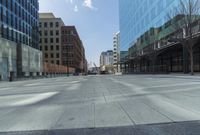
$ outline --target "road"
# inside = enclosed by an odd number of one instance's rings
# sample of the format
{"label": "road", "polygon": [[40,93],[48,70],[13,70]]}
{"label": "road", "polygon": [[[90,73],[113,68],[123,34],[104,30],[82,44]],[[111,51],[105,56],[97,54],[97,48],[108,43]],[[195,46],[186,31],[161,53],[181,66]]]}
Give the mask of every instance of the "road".
{"label": "road", "polygon": [[196,77],[184,77],[165,75],[132,75],[128,76],[98,76],[76,77],[51,78],[47,79],[33,80],[14,82],[10,83],[6,82],[0,83],[0,132],[3,134],[8,133],[23,134],[21,133],[27,134],[31,132],[48,132],[52,134],[57,134],[54,132],[64,132],[69,132],[75,134],[92,134],[90,135],[100,134],[104,132],[119,135],[127,134],[140,135],[171,135],[176,132],[181,134],[197,135],[200,131],[200,78]]}

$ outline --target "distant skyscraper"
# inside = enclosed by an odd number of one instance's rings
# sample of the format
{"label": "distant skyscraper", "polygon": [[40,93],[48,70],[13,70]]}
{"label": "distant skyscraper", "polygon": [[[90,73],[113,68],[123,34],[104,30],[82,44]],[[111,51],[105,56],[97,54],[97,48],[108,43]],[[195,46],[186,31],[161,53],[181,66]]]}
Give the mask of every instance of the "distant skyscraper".
{"label": "distant skyscraper", "polygon": [[119,62],[120,58],[120,32],[118,32],[114,35],[113,42],[113,50],[114,60],[114,64],[117,64]]}
{"label": "distant skyscraper", "polygon": [[115,73],[118,72],[120,72],[120,32],[116,32],[118,33],[115,33],[113,40],[113,53],[114,61],[113,66],[114,64],[114,69]]}
{"label": "distant skyscraper", "polygon": [[114,61],[113,56],[113,51],[111,50],[107,50],[109,51],[103,52],[101,53],[100,60],[100,66],[104,66],[113,65]]}
{"label": "distant skyscraper", "polygon": [[119,5],[120,25],[120,50],[123,51],[128,51],[128,47],[129,49],[134,44],[137,39],[138,38],[152,27],[158,27],[165,23],[167,20],[167,15],[171,9],[177,5],[178,5],[179,1],[180,0],[119,0]]}

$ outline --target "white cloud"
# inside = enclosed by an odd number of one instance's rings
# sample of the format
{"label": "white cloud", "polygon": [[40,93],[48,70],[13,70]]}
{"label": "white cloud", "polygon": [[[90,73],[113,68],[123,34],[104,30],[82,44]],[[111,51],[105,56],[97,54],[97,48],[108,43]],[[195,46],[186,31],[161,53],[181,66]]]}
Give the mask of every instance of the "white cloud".
{"label": "white cloud", "polygon": [[78,12],[79,10],[77,5],[75,5],[74,10],[74,12]]}
{"label": "white cloud", "polygon": [[93,4],[92,0],[84,0],[83,5],[84,6],[93,10],[97,10],[98,9],[94,7]]}

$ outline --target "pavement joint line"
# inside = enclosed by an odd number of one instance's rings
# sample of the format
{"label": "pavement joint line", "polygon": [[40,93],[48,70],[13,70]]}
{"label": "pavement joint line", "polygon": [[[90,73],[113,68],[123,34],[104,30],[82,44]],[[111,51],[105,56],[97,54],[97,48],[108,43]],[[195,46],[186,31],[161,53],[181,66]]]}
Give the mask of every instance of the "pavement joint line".
{"label": "pavement joint line", "polygon": [[107,103],[107,101],[104,93],[103,92],[103,96],[106,103]]}
{"label": "pavement joint line", "polygon": [[[136,125],[135,121],[133,120],[129,114],[123,107],[120,103],[121,102],[117,101],[116,102],[118,105],[127,116],[132,123],[134,127],[134,125]],[[125,96],[120,92],[119,90],[119,94],[122,96]],[[109,88],[107,88],[107,89],[110,94]],[[110,81],[111,79],[114,83],[114,79],[113,81],[110,77]]]}
{"label": "pavement joint line", "polygon": [[168,102],[166,101],[171,102],[169,103],[176,105],[174,106],[178,106],[183,109],[188,111],[188,110],[195,114],[196,114],[200,116],[200,112],[198,112],[194,110],[193,110],[190,108],[185,107],[184,105],[178,104],[172,101],[173,100],[169,100],[166,98],[161,99],[165,101]]}
{"label": "pavement joint line", "polygon": [[63,111],[63,112],[60,117],[56,120],[55,125],[54,123],[52,127],[51,125],[51,129],[53,129],[58,126],[56,125],[59,125],[59,121],[61,120],[63,115],[64,115],[66,111]]}
{"label": "pavement joint line", "polygon": [[94,128],[96,128],[96,106],[94,102],[93,104],[94,108],[93,106],[94,110]]}
{"label": "pavement joint line", "polygon": [[[124,108],[118,100],[117,102],[121,108],[126,114],[129,118],[133,124],[134,125],[136,125],[136,123],[131,117],[129,114]],[[120,93],[123,98],[124,96],[124,94],[123,93],[119,91],[119,93]]]}
{"label": "pavement joint line", "polygon": [[127,116],[134,126],[135,125],[136,125],[135,121],[133,120],[129,114],[118,101],[117,103],[122,110]]}
{"label": "pavement joint line", "polygon": [[168,119],[172,122],[174,123],[175,121],[166,115],[156,109],[150,105],[145,103],[143,100],[142,103],[143,103],[150,108],[162,115]]}

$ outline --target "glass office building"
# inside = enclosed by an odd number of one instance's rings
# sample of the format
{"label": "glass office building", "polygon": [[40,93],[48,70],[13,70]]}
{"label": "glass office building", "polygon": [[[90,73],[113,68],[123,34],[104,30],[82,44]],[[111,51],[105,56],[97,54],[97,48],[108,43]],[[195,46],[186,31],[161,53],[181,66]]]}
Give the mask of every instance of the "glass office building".
{"label": "glass office building", "polygon": [[136,42],[137,38],[138,38],[152,27],[158,27],[164,24],[167,20],[167,14],[175,7],[179,4],[179,0],[119,0],[119,6],[120,26],[120,33],[121,41],[120,45],[121,47],[121,51],[128,51],[129,48]]}
{"label": "glass office building", "polygon": [[6,80],[17,77],[32,76],[41,74],[42,70],[42,54],[39,48],[39,34],[38,30],[39,22],[39,5],[38,0],[0,0],[0,80]]}
{"label": "glass office building", "polygon": [[39,43],[38,30],[39,14],[38,16],[39,5],[38,0],[0,0],[0,36],[4,38],[12,41],[30,46],[37,49],[39,48]]}

